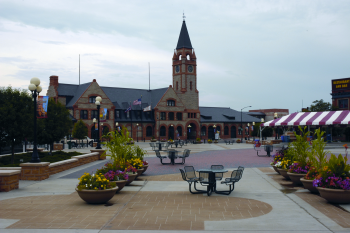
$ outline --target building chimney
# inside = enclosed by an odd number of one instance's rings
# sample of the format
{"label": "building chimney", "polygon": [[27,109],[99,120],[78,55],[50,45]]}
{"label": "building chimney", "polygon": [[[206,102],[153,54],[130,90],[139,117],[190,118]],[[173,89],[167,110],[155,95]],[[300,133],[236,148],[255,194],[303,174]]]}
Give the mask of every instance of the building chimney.
{"label": "building chimney", "polygon": [[50,76],[50,86],[53,86],[57,88],[58,86],[58,76],[54,75]]}

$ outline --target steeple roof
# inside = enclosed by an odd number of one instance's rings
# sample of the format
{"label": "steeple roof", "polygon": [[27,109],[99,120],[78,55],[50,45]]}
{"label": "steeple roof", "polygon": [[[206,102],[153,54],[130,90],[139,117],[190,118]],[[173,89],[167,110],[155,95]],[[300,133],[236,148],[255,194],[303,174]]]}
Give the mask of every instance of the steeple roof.
{"label": "steeple roof", "polygon": [[179,38],[176,49],[186,48],[191,49],[193,49],[190,39],[187,29],[186,24],[184,19],[180,33]]}

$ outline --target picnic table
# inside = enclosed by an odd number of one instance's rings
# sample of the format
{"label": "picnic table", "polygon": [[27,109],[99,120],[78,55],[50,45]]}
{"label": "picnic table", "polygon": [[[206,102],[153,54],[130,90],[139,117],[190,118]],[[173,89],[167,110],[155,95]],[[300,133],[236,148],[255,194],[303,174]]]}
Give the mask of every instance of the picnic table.
{"label": "picnic table", "polygon": [[206,185],[207,187],[207,195],[209,196],[211,195],[213,191],[218,194],[227,194],[216,190],[216,183],[215,174],[218,173],[225,173],[229,171],[225,169],[213,169],[209,168],[211,169],[198,169],[197,172],[199,173],[199,177],[200,183]]}

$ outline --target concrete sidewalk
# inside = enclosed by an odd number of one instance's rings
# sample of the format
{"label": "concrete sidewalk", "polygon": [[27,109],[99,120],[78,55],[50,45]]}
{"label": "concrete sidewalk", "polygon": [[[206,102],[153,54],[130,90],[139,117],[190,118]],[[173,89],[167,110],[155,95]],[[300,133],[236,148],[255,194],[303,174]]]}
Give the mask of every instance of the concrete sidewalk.
{"label": "concrete sidewalk", "polygon": [[[214,194],[209,197],[202,194],[190,194],[187,182],[183,181],[179,173],[165,175],[147,176],[147,172],[120,192],[106,205],[89,205],[82,201],[74,190],[78,182],[76,178],[72,179],[64,178],[72,173],[95,166],[102,166],[106,161],[98,161],[56,174],[43,181],[20,181],[20,188],[7,193],[0,193],[0,232],[8,233],[27,232],[111,232],[216,232],[220,231],[233,232],[350,232],[350,205],[330,205],[322,198],[309,192],[301,187],[296,187],[290,182],[285,180],[266,164],[266,167],[246,167],[241,180],[235,185],[235,189],[229,196]],[[226,145],[200,145],[194,144],[192,150],[204,151],[220,147],[224,150]],[[218,183],[218,190],[227,190],[228,187]],[[220,153],[215,158],[220,165]],[[232,171],[236,167],[231,167],[227,170]],[[237,147],[229,149],[244,149]],[[230,176],[230,171],[225,176]]]}

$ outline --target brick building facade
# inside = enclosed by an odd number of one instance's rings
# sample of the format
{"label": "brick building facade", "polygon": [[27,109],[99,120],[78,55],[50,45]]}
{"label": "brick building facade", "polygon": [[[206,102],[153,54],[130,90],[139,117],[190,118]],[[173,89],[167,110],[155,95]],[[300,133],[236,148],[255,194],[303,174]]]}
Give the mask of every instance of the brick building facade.
{"label": "brick building facade", "polygon": [[[79,85],[59,83],[58,76],[51,76],[47,95],[62,103],[68,108],[72,118],[76,120],[82,119],[89,130],[89,137],[93,138],[97,138],[95,127],[92,119],[97,117],[97,111],[95,103],[95,98],[101,95],[101,108],[107,108],[108,112],[108,116],[102,127],[110,130],[114,130],[118,127],[126,127],[130,133],[130,136],[135,140],[151,139],[153,137],[163,139],[192,139],[201,138],[203,139],[214,138],[214,133],[219,132],[221,138],[235,138],[242,134],[248,136],[246,131],[241,130],[246,128],[247,123],[260,122],[260,119],[234,110],[229,108],[211,107],[199,107],[199,92],[197,88],[197,58],[193,49],[187,29],[185,21],[183,21],[177,46],[172,59],[172,69],[173,83],[167,88],[148,90],[127,88],[109,87],[100,87],[95,79],[91,83],[87,83]],[[132,105],[132,101],[139,99],[141,96],[142,101],[142,105]],[[146,106],[151,106],[151,111],[142,111]],[[132,110],[128,112],[124,112],[130,105]]]}

